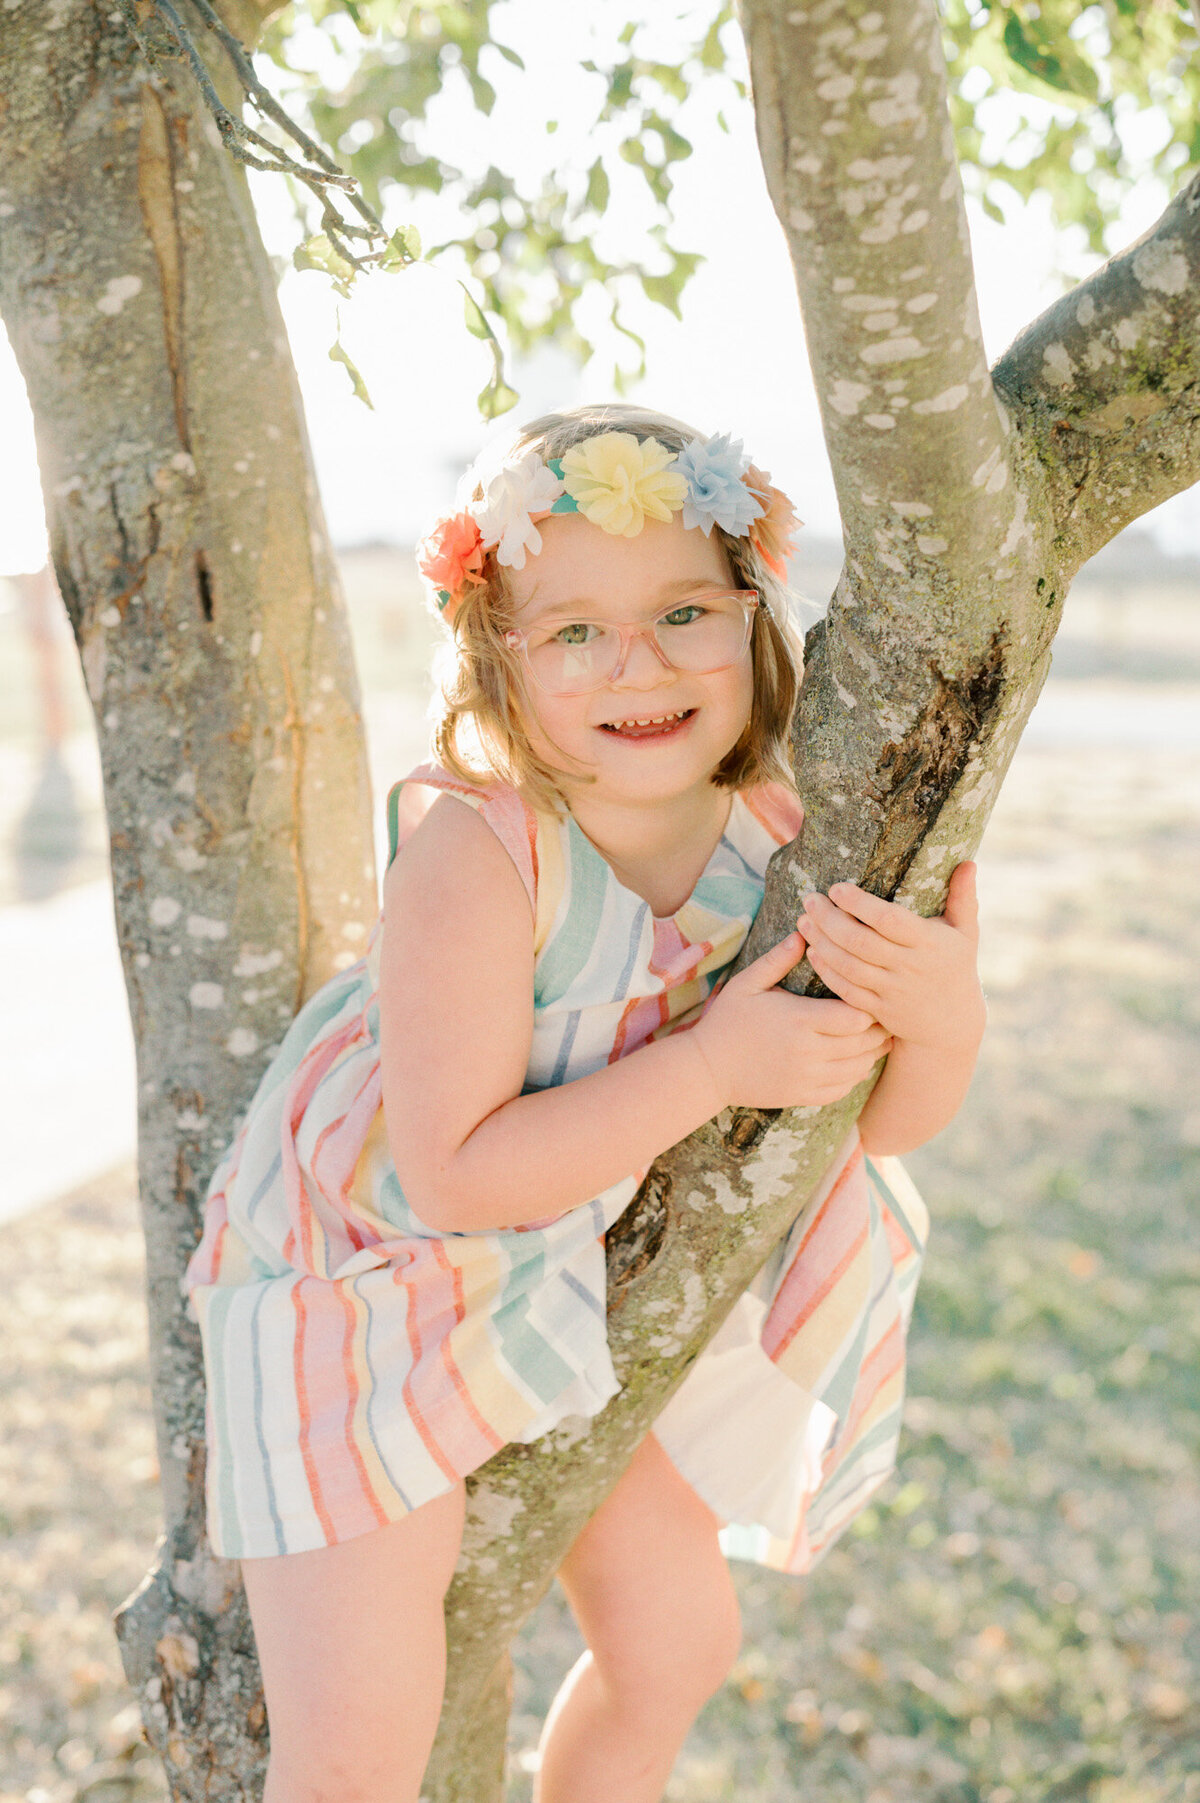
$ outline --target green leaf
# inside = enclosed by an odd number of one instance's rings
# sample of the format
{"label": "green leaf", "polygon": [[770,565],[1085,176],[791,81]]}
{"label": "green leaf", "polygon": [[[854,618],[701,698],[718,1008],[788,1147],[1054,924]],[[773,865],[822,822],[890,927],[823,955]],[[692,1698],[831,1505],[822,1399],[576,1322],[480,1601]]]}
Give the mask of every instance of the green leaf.
{"label": "green leaf", "polygon": [[726,59],[724,48],[721,39],[721,31],[724,20],[724,15],[712,23],[696,53],[701,64],[709,70],[718,71],[725,67]]}
{"label": "green leaf", "polygon": [[603,212],[608,205],[610,194],[610,182],[602,159],[597,158],[589,172],[586,194],[586,204],[598,212]]}
{"label": "green leaf", "polygon": [[1024,22],[1014,13],[1010,13],[1004,27],[1003,42],[1010,59],[1027,73],[1075,101],[1095,103],[1100,92],[1096,72],[1065,33],[1055,41],[1048,33]]}
{"label": "green leaf", "polygon": [[405,266],[421,258],[422,248],[420,234],[416,226],[410,224],[398,228],[391,236],[380,263],[380,267],[389,270]]}
{"label": "green leaf", "polygon": [[493,40],[493,46],[506,61],[523,72],[526,66],[519,54],[509,46],[505,45]]}
{"label": "green leaf", "polygon": [[614,68],[610,74],[607,104],[609,108],[618,108],[624,106],[631,98],[634,69],[634,64],[628,61]]}
{"label": "green leaf", "polygon": [[342,363],[349,373],[355,395],[374,411],[373,404],[359,370],[339,340],[336,340],[328,353],[330,360]]}
{"label": "green leaf", "polygon": [[674,272],[666,276],[644,275],[642,281],[643,289],[649,299],[669,310],[677,319],[681,318],[679,299],[681,285]]}
{"label": "green leaf", "polygon": [[497,373],[479,394],[477,404],[482,415],[488,419],[493,419],[510,410],[519,401],[519,395]]}
{"label": "green leaf", "polygon": [[486,116],[492,112],[496,98],[496,91],[492,85],[473,68],[466,68],[465,72],[472,92],[472,96],[477,109]]}
{"label": "green leaf", "polygon": [[292,263],[297,270],[317,270],[331,276],[348,292],[348,284],[352,282],[356,272],[354,267],[333,245],[327,234],[322,232],[308,238],[293,251]]}
{"label": "green leaf", "polygon": [[494,334],[481,309],[470,293],[464,289],[464,316],[467,329],[476,337],[482,340],[494,340]]}

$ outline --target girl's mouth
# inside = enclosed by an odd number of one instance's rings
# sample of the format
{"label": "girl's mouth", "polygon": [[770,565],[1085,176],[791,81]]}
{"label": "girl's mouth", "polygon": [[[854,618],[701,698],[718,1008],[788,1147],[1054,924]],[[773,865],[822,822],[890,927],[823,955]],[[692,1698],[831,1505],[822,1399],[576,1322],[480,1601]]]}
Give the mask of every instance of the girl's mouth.
{"label": "girl's mouth", "polygon": [[662,715],[635,717],[619,721],[602,723],[599,729],[622,739],[662,739],[677,735],[695,715],[696,709],[691,708]]}

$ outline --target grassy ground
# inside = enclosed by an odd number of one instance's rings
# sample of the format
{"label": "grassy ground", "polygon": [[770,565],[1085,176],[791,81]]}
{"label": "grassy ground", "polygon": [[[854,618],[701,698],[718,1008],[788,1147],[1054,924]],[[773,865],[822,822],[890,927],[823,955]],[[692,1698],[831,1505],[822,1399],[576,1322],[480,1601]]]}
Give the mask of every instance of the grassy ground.
{"label": "grassy ground", "polygon": [[[706,1711],[680,1759],[670,1803],[790,1803],[798,1797],[849,1803],[1200,1803],[1200,1533],[1195,1375],[1200,1327],[1200,1260],[1193,1218],[1200,1178],[1200,1098],[1194,1084],[1200,1028],[1200,811],[1182,751],[1089,748],[1022,751],[990,825],[982,867],[992,1025],[972,1098],[950,1130],[909,1162],[931,1206],[935,1229],[913,1324],[909,1419],[899,1475],[807,1581],[736,1567],[746,1618],[746,1648],[732,1681]],[[132,1171],[125,1169],[0,1230],[6,1305],[0,1313],[0,1803],[148,1803],[165,1795],[123,1684],[108,1617],[147,1567],[159,1521]],[[539,1718],[578,1645],[561,1602],[551,1597],[520,1638],[510,1803],[526,1803]],[[1177,661],[1142,685],[1180,677]]]}

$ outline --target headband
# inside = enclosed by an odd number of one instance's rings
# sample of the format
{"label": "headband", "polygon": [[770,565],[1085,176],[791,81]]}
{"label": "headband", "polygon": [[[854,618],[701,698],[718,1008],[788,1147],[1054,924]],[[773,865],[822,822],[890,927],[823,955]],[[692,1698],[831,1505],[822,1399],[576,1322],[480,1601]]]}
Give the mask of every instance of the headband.
{"label": "headband", "polygon": [[684,526],[710,534],[714,524],[732,537],[746,537],[769,568],[782,580],[799,521],[788,498],[744,455],[741,442],[724,435],[693,440],[678,454],[656,439],[613,430],[587,437],[558,457],[545,460],[534,450],[504,465],[463,510],[439,519],[417,547],[417,566],[431,588],[442,617],[449,623],[469,590],[483,584],[485,555],[494,551],[496,563],[523,570],[527,553],[537,554],[543,548],[538,523],[550,515],[578,513],[614,536],[635,537],[648,518],[666,521],[681,511]]}

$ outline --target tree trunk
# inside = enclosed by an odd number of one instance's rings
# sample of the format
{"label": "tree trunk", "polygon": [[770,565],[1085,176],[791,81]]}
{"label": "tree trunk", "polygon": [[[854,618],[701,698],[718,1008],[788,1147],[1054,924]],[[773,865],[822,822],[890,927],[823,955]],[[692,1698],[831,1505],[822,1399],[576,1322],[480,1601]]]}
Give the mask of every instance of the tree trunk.
{"label": "tree trunk", "polygon": [[[207,1177],[277,1038],[303,996],[357,950],[375,906],[366,785],[353,668],[283,331],[241,170],[225,157],[181,70],[151,82],[116,16],[76,0],[0,12],[0,53],[14,73],[0,121],[0,301],[33,401],[55,559],[100,727],[120,938],[137,1037],[154,1379],[167,1528],[158,1563],[119,1622],[125,1662],[177,1799],[257,1797],[266,1753],[261,1692],[237,1569],[212,1558],[203,1536],[199,1349],[178,1292]],[[973,850],[1048,664],[1050,642],[1073,571],[1118,527],[1199,474],[1195,279],[1200,270],[1200,187],[1185,190],[1156,230],[1021,338],[991,377],[982,356],[934,0],[877,0],[870,11],[822,0],[745,0],[763,163],[794,260],[844,519],[848,558],[827,622],[811,634],[794,746],[808,816],[803,840],[775,858],[746,959],[791,927],[800,890],[851,876],[926,913],[939,909],[949,868]],[[493,1803],[502,1795],[508,1642],[687,1369],[810,1196],[867,1094],[867,1085],[834,1109],[724,1115],[659,1161],[609,1240],[610,1340],[622,1390],[601,1416],[499,1454],[472,1483],[463,1560],[448,1602],[452,1675],[426,1792],[438,1803]],[[244,0],[225,14],[248,42],[274,3]]]}
{"label": "tree trunk", "polygon": [[[137,1042],[141,1200],[146,1234],[153,1384],[166,1525],[155,1568],[118,1619],[123,1661],[177,1798],[257,1798],[265,1762],[265,1719],[252,1639],[236,1566],[213,1559],[203,1533],[203,1390],[198,1332],[183,1312],[179,1280],[197,1237],[206,1178],[302,997],[358,953],[376,907],[369,793],[350,640],[275,287],[241,168],[226,155],[187,75],[170,65],[172,86],[149,80],[117,11],[82,0],[0,10],[0,58],[7,74],[0,116],[0,304],[31,399],[56,575],[70,614],[98,727],[111,844],[117,928]],[[255,10],[244,4],[230,23],[252,29]]]}

